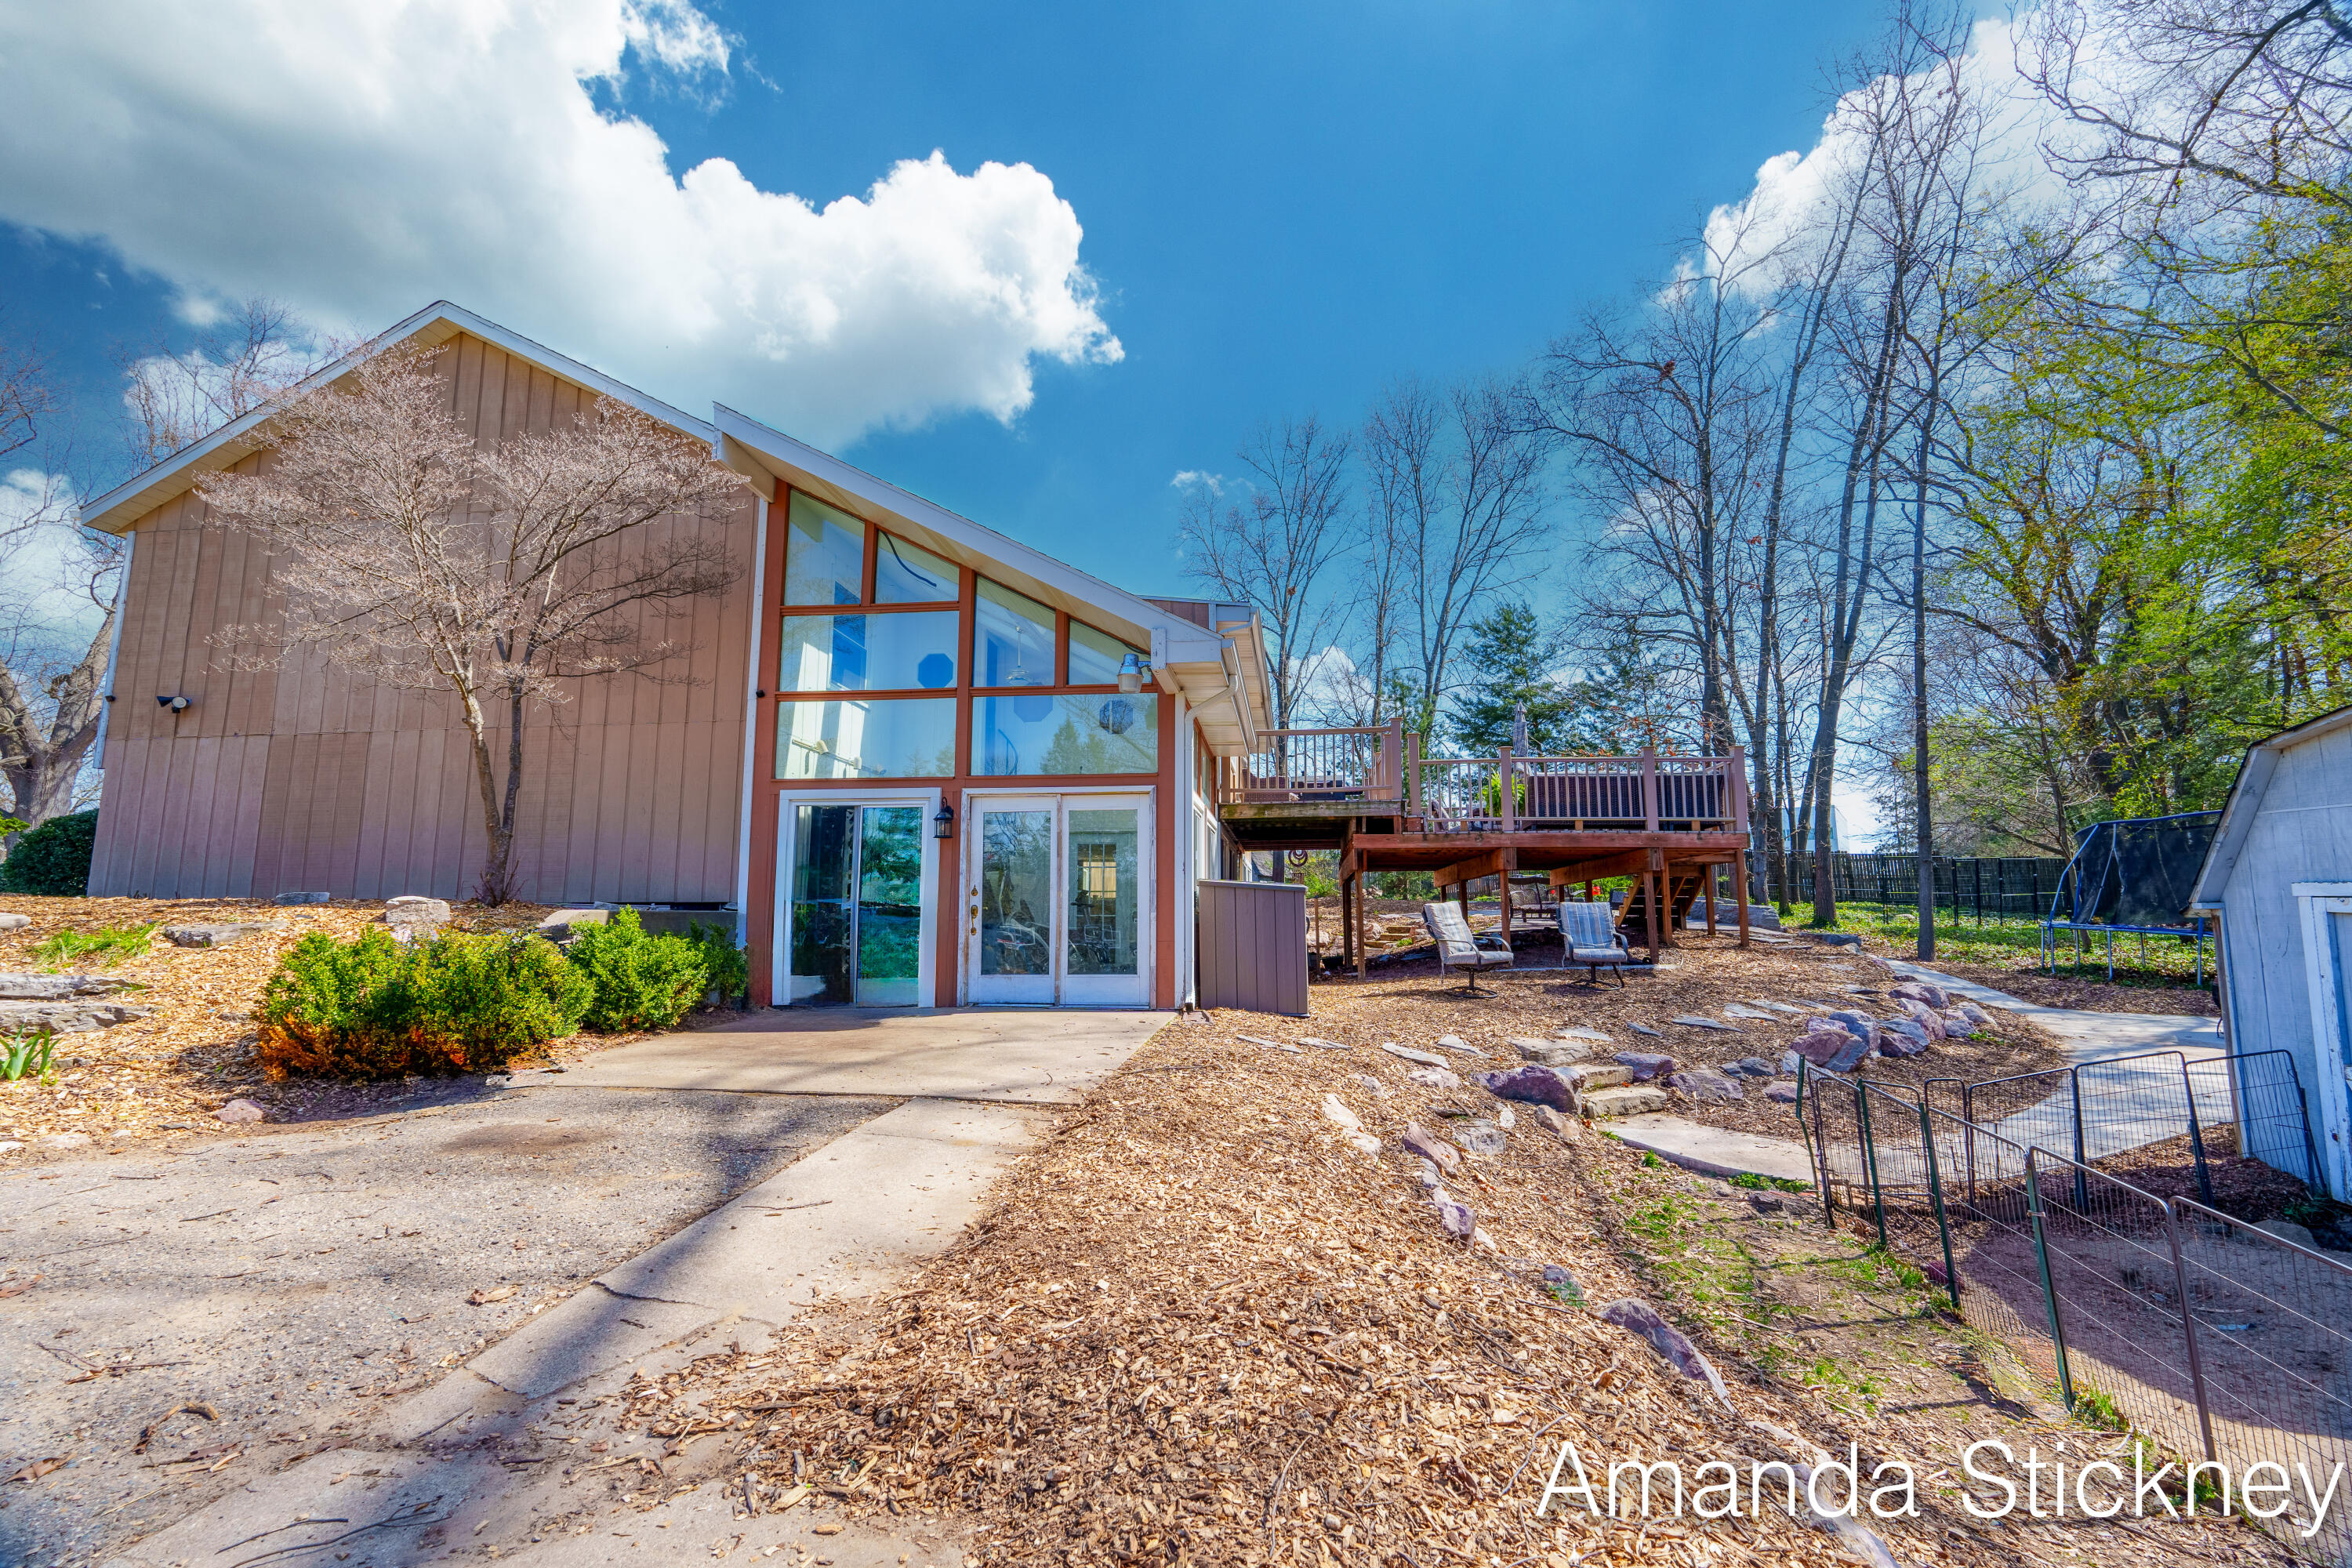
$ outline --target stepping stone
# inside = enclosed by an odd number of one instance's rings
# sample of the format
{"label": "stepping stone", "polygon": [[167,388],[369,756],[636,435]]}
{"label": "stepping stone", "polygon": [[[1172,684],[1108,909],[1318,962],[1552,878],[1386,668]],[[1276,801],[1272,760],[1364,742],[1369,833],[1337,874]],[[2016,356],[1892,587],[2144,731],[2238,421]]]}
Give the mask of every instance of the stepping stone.
{"label": "stepping stone", "polygon": [[1556,1030],[1556,1036],[1560,1038],[1586,1040],[1601,1044],[1613,1043],[1610,1036],[1597,1029],[1578,1026],[1568,1026]]}
{"label": "stepping stone", "polygon": [[1441,1048],[1484,1058],[1486,1053],[1482,1048],[1472,1046],[1456,1036],[1449,1034],[1439,1037],[1433,1043]]}
{"label": "stepping stone", "polygon": [[1747,1173],[1811,1184],[1816,1176],[1804,1147],[1793,1141],[1706,1126],[1675,1115],[1645,1116],[1612,1129],[1626,1144],[1656,1152],[1661,1158],[1703,1174],[1727,1178]]}
{"label": "stepping stone", "polygon": [[1292,1054],[1305,1054],[1296,1046],[1261,1037],[1237,1034],[1234,1039],[1265,1048],[1284,1051]]}
{"label": "stepping stone", "polygon": [[1595,1116],[1620,1117],[1635,1116],[1665,1110],[1669,1101],[1664,1090],[1651,1085],[1629,1085],[1599,1090],[1585,1096],[1583,1101],[1585,1111]]}
{"label": "stepping stone", "polygon": [[1428,1067],[1443,1068],[1447,1066],[1446,1059],[1432,1053],[1397,1045],[1390,1041],[1383,1041],[1379,1049],[1406,1061]]}
{"label": "stepping stone", "polygon": [[1625,1086],[1633,1081],[1633,1069],[1622,1064],[1582,1063],[1564,1069],[1566,1075],[1580,1092],[1588,1094],[1601,1089]]}
{"label": "stepping stone", "polygon": [[1300,1045],[1333,1050],[1347,1050],[1352,1048],[1344,1043],[1321,1037],[1297,1037],[1297,1043]]}
{"label": "stepping stone", "polygon": [[1637,1024],[1632,1024],[1628,1026],[1633,1032],[1645,1037],[1663,1037],[1663,1032],[1654,1028]]}
{"label": "stepping stone", "polygon": [[1455,1122],[1449,1130],[1457,1147],[1465,1153],[1491,1157],[1504,1152],[1507,1143],[1507,1134],[1497,1122],[1484,1119],[1473,1119]]}
{"label": "stepping stone", "polygon": [[226,946],[252,935],[277,929],[274,924],[263,922],[226,922],[165,927],[161,934],[173,944],[185,948],[207,948]]}
{"label": "stepping stone", "polygon": [[1735,1026],[1715,1019],[1691,1016],[1676,1016],[1670,1018],[1669,1022],[1687,1026],[1727,1032],[1737,1032]]}
{"label": "stepping stone", "polygon": [[1807,1011],[1805,1007],[1760,998],[1755,1000],[1755,1005],[1781,1014],[1801,1016]]}
{"label": "stepping stone", "polygon": [[1438,1089],[1456,1089],[1464,1087],[1464,1080],[1449,1068],[1442,1067],[1424,1067],[1413,1068],[1406,1074],[1408,1081]]}
{"label": "stepping stone", "polygon": [[1656,1053],[1623,1052],[1617,1055],[1616,1061],[1629,1069],[1636,1082],[1646,1082],[1661,1075],[1673,1072],[1678,1065],[1675,1058],[1669,1055]]}
{"label": "stepping stone", "polygon": [[1733,1018],[1770,1022],[1778,1021],[1772,1014],[1738,1004],[1726,1005],[1722,1010],[1725,1016]]}

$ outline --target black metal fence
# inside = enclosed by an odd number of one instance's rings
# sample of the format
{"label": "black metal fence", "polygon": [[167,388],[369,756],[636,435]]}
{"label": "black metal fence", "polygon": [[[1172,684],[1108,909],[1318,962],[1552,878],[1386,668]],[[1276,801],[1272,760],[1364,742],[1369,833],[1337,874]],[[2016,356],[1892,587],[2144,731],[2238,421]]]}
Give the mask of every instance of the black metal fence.
{"label": "black metal fence", "polygon": [[[1858,1229],[1870,1243],[1916,1260],[1969,1322],[2009,1346],[2074,1410],[2135,1432],[2180,1466],[2211,1465],[2202,1478],[2239,1506],[2251,1466],[2273,1465],[2263,1482],[2310,1476],[2323,1494],[2337,1465],[2352,1463],[2352,1267],[2238,1220],[2187,1195],[2160,1195],[2092,1165],[1979,1124],[1936,1104],[1937,1093],[1912,1099],[1876,1083],[1809,1074],[1799,1105],[1829,1224]],[[2352,1563],[2352,1512],[2338,1505],[2321,1516],[2299,1485],[2290,1488],[2285,1512],[2260,1521],[2307,1556]],[[2068,1130],[2127,1125],[2095,1115],[2095,1100],[2072,1113]],[[2198,1099],[2192,1079],[2181,1091],[2192,1113]]]}
{"label": "black metal fence", "polygon": [[[1938,857],[1932,861],[1936,904],[1957,918],[1972,918],[1979,923],[2004,919],[2042,919],[2069,862],[2063,858],[2000,858]],[[1835,852],[1831,855],[1831,889],[1837,901],[1916,907],[1918,891],[1916,856]],[[1815,868],[1810,857],[1791,867],[1796,900],[1808,903],[1813,897]]]}

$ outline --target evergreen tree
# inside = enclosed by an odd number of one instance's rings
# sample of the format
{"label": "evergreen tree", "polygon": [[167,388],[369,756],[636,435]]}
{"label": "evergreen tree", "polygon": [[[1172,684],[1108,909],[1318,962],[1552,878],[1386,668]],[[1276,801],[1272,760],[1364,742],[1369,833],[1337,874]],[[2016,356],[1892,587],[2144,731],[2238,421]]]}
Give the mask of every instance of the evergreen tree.
{"label": "evergreen tree", "polygon": [[1455,744],[1465,755],[1493,755],[1512,742],[1515,719],[1524,704],[1529,754],[1554,755],[1592,749],[1588,695],[1581,684],[1555,679],[1550,668],[1559,653],[1558,637],[1546,634],[1532,608],[1507,602],[1474,625],[1465,657],[1473,676],[1469,689],[1453,704],[1446,718]]}

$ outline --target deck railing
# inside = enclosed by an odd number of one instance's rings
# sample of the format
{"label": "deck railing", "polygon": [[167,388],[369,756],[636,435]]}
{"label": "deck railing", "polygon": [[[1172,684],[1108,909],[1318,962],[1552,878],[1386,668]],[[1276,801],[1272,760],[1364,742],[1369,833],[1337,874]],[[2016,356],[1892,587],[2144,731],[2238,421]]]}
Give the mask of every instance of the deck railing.
{"label": "deck railing", "polygon": [[1748,791],[1741,749],[1718,756],[1675,756],[1646,749],[1636,755],[1515,756],[1508,748],[1489,758],[1422,758],[1418,739],[1393,723],[1388,726],[1261,731],[1259,749],[1245,759],[1230,759],[1218,773],[1221,802],[1319,804],[1340,811],[1359,802],[1421,820],[1424,831],[1508,831],[1516,829],[1748,830]]}

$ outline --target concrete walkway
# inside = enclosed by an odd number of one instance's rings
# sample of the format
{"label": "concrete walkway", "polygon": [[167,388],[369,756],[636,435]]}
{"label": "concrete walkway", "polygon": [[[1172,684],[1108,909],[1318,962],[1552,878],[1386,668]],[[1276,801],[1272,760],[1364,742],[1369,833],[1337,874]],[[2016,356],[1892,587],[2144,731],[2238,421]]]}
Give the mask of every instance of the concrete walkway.
{"label": "concrete walkway", "polygon": [[[2224,1068],[2199,1066],[2221,1057],[2226,1048],[2219,1019],[2180,1015],[2105,1013],[2041,1005],[1916,963],[1890,960],[1889,967],[1899,974],[1933,983],[1955,995],[2028,1018],[2052,1034],[2071,1067],[2114,1063],[2084,1075],[2083,1157],[2097,1159],[2183,1134],[2185,1097],[2193,1094],[2202,1122],[2228,1121],[2234,1117]],[[2075,1138],[2074,1093],[2064,1088],[1990,1123],[1991,1131],[2012,1142],[2072,1155]],[[2118,1063],[2115,1058],[2178,1051],[2180,1062],[2163,1056]]]}
{"label": "concrete walkway", "polygon": [[[516,1083],[660,1093],[677,1090],[877,1095],[940,1086],[836,1138],[617,1268],[442,1379],[362,1420],[348,1442],[252,1480],[111,1559],[106,1568],[163,1568],[240,1561],[228,1549],[332,1552],[337,1568],[386,1568],[446,1556],[480,1554],[544,1565],[682,1561],[812,1545],[840,1564],[961,1563],[961,1543],[912,1521],[887,1531],[848,1524],[814,1504],[753,1516],[730,1489],[742,1469],[726,1436],[670,1445],[616,1426],[614,1396],[635,1373],[656,1374],[730,1344],[756,1355],[818,1304],[876,1293],[947,1247],[984,1210],[991,1187],[1055,1122],[1054,1110],[1120,1067],[1167,1016],[1023,1013],[869,1017],[843,1014],[642,1042],[562,1075],[517,1075]],[[1015,1058],[1003,1070],[990,1070],[992,1042]],[[694,1046],[713,1046],[711,1062],[697,1064]],[[648,1511],[637,1489],[667,1498]]]}
{"label": "concrete walkway", "polygon": [[1171,1013],[1046,1009],[901,1009],[795,1008],[768,1010],[715,1028],[665,1036],[602,1052],[562,1073],[522,1073],[512,1080],[517,1087],[560,1082],[566,1087],[818,1095],[901,1096],[1040,1105],[1074,1105],[1170,1020]]}

